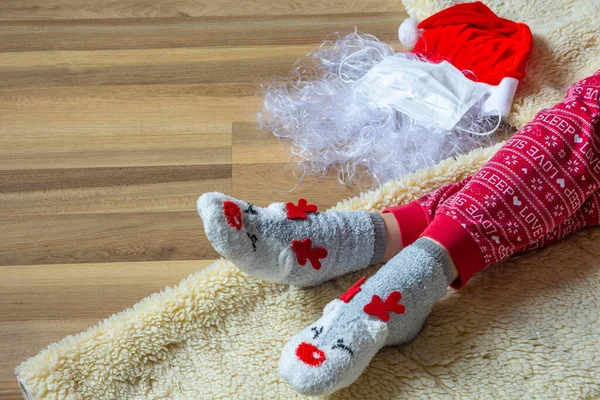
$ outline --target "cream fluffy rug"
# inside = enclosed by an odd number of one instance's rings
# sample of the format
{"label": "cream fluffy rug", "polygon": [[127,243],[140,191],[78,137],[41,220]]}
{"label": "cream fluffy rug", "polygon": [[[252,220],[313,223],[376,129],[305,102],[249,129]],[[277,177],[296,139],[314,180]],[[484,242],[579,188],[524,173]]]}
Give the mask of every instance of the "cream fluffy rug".
{"label": "cream fluffy rug", "polygon": [[[405,346],[386,348],[376,356],[366,373],[354,385],[331,396],[335,399],[499,398],[600,398],[600,229],[589,229],[549,248],[517,257],[478,274],[461,292],[452,292],[437,304],[425,328],[415,341]],[[277,379],[277,359],[285,340],[318,317],[324,305],[356,280],[357,273],[309,290],[255,281],[221,259],[175,286],[145,299],[133,307],[76,336],[64,338],[17,368],[19,379],[33,399],[89,398],[94,399],[192,399],[223,398],[246,399],[284,399],[301,398]],[[535,1],[499,0],[486,2],[498,15],[529,23],[536,38],[528,76],[520,90],[511,120],[518,127],[542,108],[560,100],[568,84],[600,68],[600,44],[597,31],[598,5],[588,1]],[[407,202],[432,189],[474,173],[497,150],[497,146],[473,152],[387,184],[380,189],[340,203],[337,208],[377,210],[390,205]],[[440,0],[404,0],[410,14],[421,18],[454,3]]]}

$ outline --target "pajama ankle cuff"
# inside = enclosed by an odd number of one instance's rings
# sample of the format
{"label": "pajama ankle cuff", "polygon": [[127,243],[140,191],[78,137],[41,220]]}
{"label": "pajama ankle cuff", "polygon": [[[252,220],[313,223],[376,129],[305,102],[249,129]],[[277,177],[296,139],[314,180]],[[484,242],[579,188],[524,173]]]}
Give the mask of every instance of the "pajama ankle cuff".
{"label": "pajama ankle cuff", "polygon": [[416,241],[424,230],[428,227],[428,222],[424,210],[418,202],[414,201],[405,205],[392,207],[384,209],[382,213],[392,213],[398,224],[400,232],[402,244],[402,247],[406,247]]}
{"label": "pajama ankle cuff", "polygon": [[443,214],[438,214],[431,223],[420,236],[432,239],[444,247],[452,259],[458,272],[459,276],[450,286],[456,289],[458,289],[465,285],[472,277],[476,273],[486,266],[484,260],[483,255],[477,244],[468,231],[459,223],[453,219]]}

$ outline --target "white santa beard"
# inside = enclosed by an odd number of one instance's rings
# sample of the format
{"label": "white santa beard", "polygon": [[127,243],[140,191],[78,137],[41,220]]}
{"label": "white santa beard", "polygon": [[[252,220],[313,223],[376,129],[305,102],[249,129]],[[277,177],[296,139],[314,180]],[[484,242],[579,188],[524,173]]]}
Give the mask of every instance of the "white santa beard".
{"label": "white santa beard", "polygon": [[[390,46],[369,35],[361,35],[356,32],[320,48],[304,58],[305,64],[298,63],[294,70],[296,80],[290,84],[266,86],[265,93],[264,110],[258,115],[261,128],[271,130],[277,137],[291,141],[293,157],[305,173],[322,175],[332,168],[336,169],[341,183],[346,184],[367,179],[377,184],[396,178],[420,168],[432,165],[443,159],[494,142],[492,137],[468,134],[464,131],[485,132],[492,130],[498,121],[481,111],[483,100],[471,108],[453,130],[447,130],[420,122],[393,108],[372,100],[354,90],[357,81],[385,57],[393,55],[394,51]],[[405,57],[416,59],[414,55],[407,53]]]}

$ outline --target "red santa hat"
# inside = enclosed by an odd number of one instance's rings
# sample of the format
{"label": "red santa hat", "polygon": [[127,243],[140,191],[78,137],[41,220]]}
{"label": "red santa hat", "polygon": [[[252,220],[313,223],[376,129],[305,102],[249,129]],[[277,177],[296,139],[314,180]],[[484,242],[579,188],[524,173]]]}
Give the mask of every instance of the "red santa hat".
{"label": "red santa hat", "polygon": [[464,73],[466,77],[484,86],[490,92],[483,109],[490,112],[497,110],[504,116],[508,115],[518,83],[525,77],[525,64],[530,53],[532,44],[532,35],[527,25],[500,18],[481,2],[473,2],[455,5],[431,16],[420,23],[414,18],[410,18],[403,22],[399,29],[399,37],[402,44],[416,54],[433,63],[445,61],[449,62]]}

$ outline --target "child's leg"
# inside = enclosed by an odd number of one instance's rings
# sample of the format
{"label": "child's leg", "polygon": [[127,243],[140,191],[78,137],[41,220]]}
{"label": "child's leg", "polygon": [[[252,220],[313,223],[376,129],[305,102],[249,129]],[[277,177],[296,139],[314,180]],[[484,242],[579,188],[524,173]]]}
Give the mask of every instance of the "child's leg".
{"label": "child's leg", "polygon": [[600,142],[593,132],[599,113],[600,73],[571,87],[564,102],[549,110],[542,111],[504,146],[464,187],[439,206],[434,219],[417,241],[403,250],[368,280],[362,279],[350,288],[339,300],[335,300],[327,306],[321,319],[294,337],[283,349],[280,364],[280,371],[284,379],[300,392],[311,394],[326,394],[350,384],[362,373],[373,356],[382,346],[407,342],[416,335],[436,300],[445,295],[447,286],[453,279],[451,269],[453,260],[460,275],[456,285],[462,285],[478,270],[538,241],[574,216],[583,203],[600,187]]}
{"label": "child's leg", "polygon": [[453,283],[453,287],[461,287],[478,271],[493,263],[500,261],[521,250],[530,247],[538,247],[549,239],[545,237],[558,229],[562,232],[572,231],[574,218],[582,205],[600,186],[600,141],[597,130],[600,111],[600,72],[569,87],[565,100],[552,108],[539,112],[535,118],[510,139],[468,183],[464,188],[438,207],[436,217],[423,234],[441,244],[450,253],[461,278]]}
{"label": "child's leg", "polygon": [[[201,196],[198,202],[198,209],[203,220],[207,237],[220,254],[230,259],[245,272],[257,278],[305,286],[318,284],[324,281],[394,257],[405,246],[412,244],[420,235],[430,222],[438,205],[462,188],[470,178],[458,183],[444,186],[407,205],[387,208],[382,215],[360,211],[331,211],[323,213],[304,211],[305,219],[288,213],[287,204],[275,203],[264,209],[218,193],[209,193]],[[324,249],[318,260],[309,258],[304,266],[300,262],[298,252],[291,242],[311,240],[311,249]],[[313,260],[320,262],[320,268],[316,269]],[[306,204],[306,210],[312,209]]]}
{"label": "child's leg", "polygon": [[[320,319],[289,341],[283,349],[280,364],[281,376],[300,393],[323,395],[349,385],[357,378],[373,356],[383,345],[409,342],[419,331],[436,300],[445,295],[447,286],[458,276],[447,253],[440,246],[422,237],[389,262],[369,281],[362,278],[337,300],[327,305]],[[527,249],[539,248],[551,244],[584,227],[600,225],[600,192],[593,193],[576,213],[534,244]],[[439,196],[432,196],[435,200],[424,208],[439,206],[444,202]],[[325,363],[334,364],[323,369]]]}
{"label": "child's leg", "polygon": [[397,254],[404,247],[408,246],[418,239],[433,219],[439,206],[465,186],[472,177],[468,177],[456,183],[446,185],[435,190],[410,203],[399,206],[389,207],[383,211],[383,216],[388,226],[388,231],[393,229],[398,232],[399,239],[388,237],[388,250],[384,259],[387,261]]}
{"label": "child's leg", "polygon": [[[417,200],[402,206],[396,206],[386,209],[383,216],[386,221],[388,233],[393,230],[398,233],[393,237],[388,234],[385,262],[400,252],[403,245],[408,246],[418,239],[434,218],[438,208],[469,182],[471,176],[459,182],[442,187],[424,196]],[[574,214],[560,225],[537,241],[519,250],[519,252],[525,252],[530,250],[539,249],[552,244],[585,227],[600,225],[600,191],[595,191]],[[458,278],[458,272],[453,274]]]}
{"label": "child's leg", "polygon": [[[270,280],[283,281],[308,285],[317,283],[326,276],[333,277],[362,268],[355,261],[347,265],[340,265],[329,275],[315,276],[314,280],[300,274],[295,274],[296,282],[287,277],[279,279],[278,271],[282,268],[278,262],[266,263],[258,267],[253,263],[255,251],[260,254],[257,231],[259,227],[249,218],[241,219],[241,229],[230,225],[223,203],[228,199],[241,205],[240,215],[247,214],[249,210],[251,216],[257,216],[262,209],[223,195],[210,194],[204,197],[212,197],[214,201],[207,206],[205,201],[199,208],[207,224],[207,235],[221,254],[232,257],[241,268],[253,275],[265,277]],[[381,229],[381,224],[376,215],[368,214],[373,221],[374,235],[373,245],[379,249],[379,253],[372,256],[369,263],[389,260],[399,253],[402,247],[412,244],[423,232],[431,222],[439,207],[467,184],[471,176],[459,182],[441,187],[406,205],[391,207],[385,210],[382,216],[385,229]],[[543,238],[540,243],[533,244],[530,248],[538,248],[551,243],[578,229],[581,221],[586,221],[590,218],[577,217],[573,219],[574,224],[570,223]],[[382,260],[380,251],[385,247],[385,251]],[[364,215],[362,211],[356,211],[357,215]],[[307,279],[301,283],[298,278]],[[231,243],[238,239],[241,243]],[[225,237],[226,232],[232,237]],[[352,215],[348,210],[345,214]],[[281,223],[287,219],[287,214]],[[289,224],[296,224],[290,220]],[[347,250],[352,254],[352,249]],[[242,253],[236,253],[235,249]],[[308,213],[307,218],[312,214]],[[332,246],[322,246],[327,248]]]}

